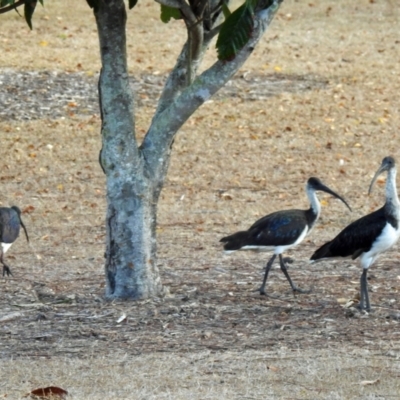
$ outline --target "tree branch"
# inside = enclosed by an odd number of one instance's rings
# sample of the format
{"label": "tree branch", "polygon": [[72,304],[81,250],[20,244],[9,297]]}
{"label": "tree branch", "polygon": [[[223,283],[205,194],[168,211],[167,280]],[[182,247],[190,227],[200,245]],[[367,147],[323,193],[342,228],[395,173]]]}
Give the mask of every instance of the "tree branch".
{"label": "tree branch", "polygon": [[161,112],[154,117],[149,130],[143,141],[141,148],[145,156],[146,160],[152,167],[153,172],[158,175],[157,179],[162,179],[162,175],[167,167],[169,157],[170,147],[176,133],[186,121],[198,108],[221,88],[241,67],[251,54],[272,20],[278,9],[282,0],[274,0],[272,5],[266,9],[259,11],[255,16],[253,36],[233,60],[228,62],[218,61],[212,66],[195,79],[191,86],[187,88],[167,107]]}
{"label": "tree branch", "polygon": [[[158,106],[153,118],[156,118],[163,111],[181,94],[182,90],[190,84],[195,77],[202,59],[211,41],[218,33],[222,25],[210,30],[218,20],[223,1],[227,4],[229,0],[200,0],[195,3],[191,2],[196,10],[191,13],[195,16],[190,17],[189,11],[185,18],[191,19],[194,29],[197,25],[201,25],[195,31],[191,31],[190,24],[185,20],[188,31],[188,40],[183,47],[175,65],[168,77],[162,93],[158,102]],[[180,9],[185,0],[154,0],[163,5]],[[203,27],[208,23],[208,29]],[[190,77],[187,76],[189,71]]]}
{"label": "tree branch", "polygon": [[187,85],[190,85],[195,77],[196,72],[201,56],[202,47],[203,39],[203,26],[199,21],[197,17],[189,5],[183,0],[178,0],[180,4],[180,9],[184,19],[187,28],[188,36],[187,78]]}
{"label": "tree branch", "polygon": [[[222,25],[208,31],[218,20],[219,12],[223,1],[228,4],[229,0],[199,0],[194,6],[197,10],[193,12],[195,17],[191,19],[194,23],[194,28],[197,24],[202,26],[192,34],[192,41],[190,44],[190,38],[191,30],[188,26],[188,40],[183,47],[175,65],[170,74],[165,85],[159,100],[157,109],[154,115],[154,119],[178,97],[184,88],[188,86],[188,81],[192,81],[196,75],[198,68],[205,53],[211,41],[218,33]],[[180,8],[182,0],[154,0],[158,3],[175,8]],[[187,77],[189,65],[190,67],[190,78]],[[204,30],[204,25],[208,23],[209,28]],[[189,63],[192,58],[192,64]]]}
{"label": "tree branch", "polygon": [[20,0],[15,3],[7,6],[0,9],[0,14],[2,14],[17,8],[26,3],[26,0]]}
{"label": "tree branch", "polygon": [[223,24],[222,22],[221,24],[215,27],[205,34],[204,42],[205,41],[210,42],[215,36],[219,34],[219,30],[220,31]]}
{"label": "tree branch", "polygon": [[198,20],[188,4],[183,0],[156,0],[158,3],[175,8],[180,8],[187,28],[188,35],[188,39],[183,47],[175,65],[167,80],[162,93],[158,102],[158,106],[154,116],[155,117],[161,113],[165,108],[169,106],[185,87],[189,86],[195,77],[202,58],[206,49],[204,45],[203,34],[203,28],[200,21]]}
{"label": "tree branch", "polygon": [[158,3],[165,6],[178,9],[180,8],[180,1],[178,0],[154,0]]}
{"label": "tree branch", "polygon": [[154,115],[153,119],[155,118],[170,105],[186,86],[187,59],[188,57],[188,42],[186,42],[181,51],[178,57],[175,65],[168,77],[164,87],[161,95],[159,99],[157,109]]}

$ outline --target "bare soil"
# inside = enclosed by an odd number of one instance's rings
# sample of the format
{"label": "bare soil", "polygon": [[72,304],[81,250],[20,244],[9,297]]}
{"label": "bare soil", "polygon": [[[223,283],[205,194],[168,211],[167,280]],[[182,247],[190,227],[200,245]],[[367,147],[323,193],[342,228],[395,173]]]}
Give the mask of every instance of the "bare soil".
{"label": "bare soil", "polygon": [[[65,2],[53,0],[38,10],[31,33],[17,15],[1,15],[0,70],[1,206],[19,205],[30,236],[29,246],[22,235],[5,256],[14,276],[0,281],[0,344],[1,372],[0,395],[18,399],[33,388],[53,384],[66,388],[75,399],[156,398],[323,399],[398,399],[400,391],[400,280],[398,246],[380,257],[368,274],[373,311],[369,314],[360,313],[350,306],[357,303],[360,269],[356,262],[341,260],[308,264],[312,252],[353,220],[383,205],[384,179],[379,180],[371,197],[367,195],[369,183],[384,156],[399,158],[399,12],[394,1],[285,2],[262,43],[234,80],[190,119],[176,138],[171,166],[159,206],[158,227],[158,267],[169,294],[165,298],[134,302],[107,302],[104,297],[105,178],[97,162],[100,145],[100,121],[96,105],[96,78],[100,67],[95,22],[84,0],[71,9]],[[299,287],[312,289],[310,294],[294,295],[276,264],[266,288],[271,297],[261,297],[257,292],[269,254],[222,254],[219,238],[249,226],[258,218],[277,209],[308,207],[304,186],[309,176],[316,176],[346,198],[354,210],[350,213],[339,201],[321,193],[322,215],[313,233],[298,247],[284,254],[293,258],[289,273]],[[129,14],[128,45],[133,86],[137,95],[137,135],[142,138],[151,119],[162,84],[182,44],[183,27],[179,23],[164,25],[158,21],[157,5],[144,0]],[[210,65],[212,54],[204,60]]]}

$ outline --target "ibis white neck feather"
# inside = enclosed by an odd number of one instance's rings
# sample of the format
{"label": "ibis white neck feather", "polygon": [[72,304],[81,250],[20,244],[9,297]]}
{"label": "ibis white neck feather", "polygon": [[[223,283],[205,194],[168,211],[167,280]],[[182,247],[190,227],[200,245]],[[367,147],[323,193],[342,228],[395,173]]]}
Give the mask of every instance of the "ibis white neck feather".
{"label": "ibis white neck feather", "polygon": [[396,182],[396,172],[397,174],[396,168],[391,168],[388,172],[388,173],[385,190],[386,194],[386,204],[392,208],[392,207],[398,211],[400,207],[400,203],[398,198]]}
{"label": "ibis white neck feather", "polygon": [[321,211],[321,206],[316,194],[316,191],[308,186],[307,186],[306,190],[307,196],[309,200],[311,208],[316,215],[316,219],[318,219]]}

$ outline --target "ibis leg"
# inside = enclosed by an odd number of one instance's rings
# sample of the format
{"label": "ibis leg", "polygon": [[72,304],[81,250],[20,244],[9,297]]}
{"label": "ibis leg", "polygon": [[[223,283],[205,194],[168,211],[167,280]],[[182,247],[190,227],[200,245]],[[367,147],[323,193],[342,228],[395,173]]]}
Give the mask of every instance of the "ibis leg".
{"label": "ibis leg", "polygon": [[12,275],[10,268],[5,264],[3,260],[4,253],[1,249],[0,251],[0,261],[3,266],[3,276],[7,275],[8,276]]}
{"label": "ibis leg", "polygon": [[294,285],[290,277],[286,266],[283,258],[281,254],[279,254],[280,266],[282,271],[286,277],[293,291],[293,292],[306,293],[310,293],[310,290],[304,290],[299,288]]}
{"label": "ibis leg", "polygon": [[363,269],[363,272],[360,279],[360,300],[359,309],[362,310],[370,311],[370,306],[368,290],[367,275],[367,269]]}
{"label": "ibis leg", "polygon": [[276,257],[276,254],[274,254],[268,262],[266,266],[265,274],[264,275],[263,282],[259,290],[261,296],[262,295],[266,295],[265,288],[265,287],[269,272]]}

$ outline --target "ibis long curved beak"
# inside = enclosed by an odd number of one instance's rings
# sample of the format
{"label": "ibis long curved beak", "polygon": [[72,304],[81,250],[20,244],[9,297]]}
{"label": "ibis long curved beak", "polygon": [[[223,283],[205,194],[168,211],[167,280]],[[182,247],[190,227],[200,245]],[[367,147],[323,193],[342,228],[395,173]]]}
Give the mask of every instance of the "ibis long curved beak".
{"label": "ibis long curved beak", "polygon": [[328,193],[342,201],[347,207],[350,211],[352,211],[351,207],[349,205],[346,201],[345,199],[335,192],[326,186],[325,185],[321,185],[323,186],[318,190],[321,190],[327,193]]}
{"label": "ibis long curved beak", "polygon": [[391,157],[385,157],[383,160],[381,165],[375,174],[371,182],[369,187],[368,194],[371,194],[373,186],[380,174],[387,171],[394,166],[394,159]]}
{"label": "ibis long curved beak", "polygon": [[29,241],[29,239],[27,231],[25,226],[22,221],[21,217],[18,219],[20,219],[20,223],[24,230],[27,241],[28,243]]}
{"label": "ibis long curved beak", "polygon": [[352,211],[351,207],[349,205],[345,200],[345,199],[328,187],[321,182],[319,182],[319,184],[317,188],[315,189],[322,191],[326,192],[326,193],[330,194],[335,197],[342,201],[347,207],[350,211]]}

